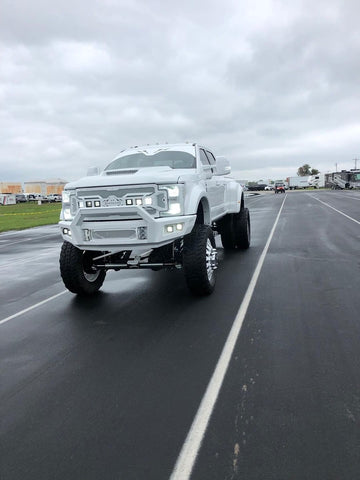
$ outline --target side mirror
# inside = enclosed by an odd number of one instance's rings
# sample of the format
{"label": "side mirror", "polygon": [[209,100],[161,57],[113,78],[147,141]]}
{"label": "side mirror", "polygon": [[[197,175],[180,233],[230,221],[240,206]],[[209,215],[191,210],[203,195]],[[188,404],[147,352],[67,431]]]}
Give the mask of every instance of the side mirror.
{"label": "side mirror", "polygon": [[95,176],[100,174],[100,170],[99,167],[95,166],[91,167],[89,167],[87,171],[87,176]]}
{"label": "side mirror", "polygon": [[231,173],[231,169],[230,162],[223,156],[220,156],[216,157],[216,175],[226,175]]}

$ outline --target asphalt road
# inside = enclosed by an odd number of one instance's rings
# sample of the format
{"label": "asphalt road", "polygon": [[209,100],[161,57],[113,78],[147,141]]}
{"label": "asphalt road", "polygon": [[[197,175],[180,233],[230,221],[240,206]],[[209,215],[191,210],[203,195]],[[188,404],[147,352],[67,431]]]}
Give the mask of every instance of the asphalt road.
{"label": "asphalt road", "polygon": [[[0,235],[0,346],[1,350],[0,407],[1,436],[0,480],[85,479],[138,480],[187,479],[187,475],[174,472],[176,463],[228,337],[254,273],[255,277],[241,331],[234,344],[214,408],[207,406],[210,418],[194,458],[191,480],[281,480],[360,479],[360,196],[359,192],[329,192],[292,192],[286,195],[264,194],[247,199],[252,221],[252,246],[247,252],[225,253],[219,248],[221,259],[216,289],[211,297],[197,299],[189,295],[181,272],[126,271],[109,273],[100,294],[84,301],[64,290],[58,271],[60,240],[55,226]],[[268,250],[263,249],[278,218]],[[258,263],[263,252],[263,264]]]}

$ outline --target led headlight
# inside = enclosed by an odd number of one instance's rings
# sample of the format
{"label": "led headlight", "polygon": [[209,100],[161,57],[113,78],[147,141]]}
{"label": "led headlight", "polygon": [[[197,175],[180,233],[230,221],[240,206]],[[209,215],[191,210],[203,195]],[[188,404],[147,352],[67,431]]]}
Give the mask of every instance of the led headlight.
{"label": "led headlight", "polygon": [[166,190],[167,194],[168,205],[168,209],[160,213],[161,216],[168,216],[183,215],[183,191],[182,193],[183,185],[164,185],[159,188]]}
{"label": "led headlight", "polygon": [[77,209],[75,193],[75,191],[69,190],[64,190],[62,193],[62,208],[60,216],[61,221],[62,220],[71,221],[74,217],[76,213]]}
{"label": "led headlight", "polygon": [[70,195],[76,193],[72,191],[65,191],[65,189],[62,193],[62,202],[68,204],[70,203]]}
{"label": "led headlight", "polygon": [[167,212],[168,215],[179,215],[182,213],[181,204],[178,202],[169,202],[169,208]]}
{"label": "led headlight", "polygon": [[180,190],[178,185],[170,185],[163,187],[167,190],[168,194],[168,197],[171,198],[178,198],[180,194]]}

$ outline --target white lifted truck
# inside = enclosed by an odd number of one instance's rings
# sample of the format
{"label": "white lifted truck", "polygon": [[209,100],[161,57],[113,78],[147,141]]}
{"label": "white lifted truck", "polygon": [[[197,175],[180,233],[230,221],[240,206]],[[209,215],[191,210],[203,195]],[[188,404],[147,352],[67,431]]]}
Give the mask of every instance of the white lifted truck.
{"label": "white lifted truck", "polygon": [[59,224],[64,241],[60,257],[60,272],[65,285],[71,292],[81,295],[91,295],[101,287],[108,270],[148,268],[155,270],[174,268],[183,269],[187,285],[192,293],[199,295],[211,294],[215,285],[215,271],[217,267],[217,252],[213,232],[220,232],[223,248],[228,249],[247,249],[250,244],[250,224],[249,211],[244,205],[244,195],[241,185],[225,175],[230,173],[230,163],[223,157],[217,157],[208,149],[197,144],[168,144],[129,148],[124,150],[100,173],[96,168],[91,175],[66,185],[62,197],[62,209]]}

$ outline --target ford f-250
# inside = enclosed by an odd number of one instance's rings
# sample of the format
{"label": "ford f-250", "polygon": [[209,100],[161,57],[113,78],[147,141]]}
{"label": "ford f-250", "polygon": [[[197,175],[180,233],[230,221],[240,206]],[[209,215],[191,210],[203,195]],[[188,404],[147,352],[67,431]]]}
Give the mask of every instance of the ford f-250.
{"label": "ford f-250", "polygon": [[250,244],[250,214],[244,203],[244,193],[240,184],[227,176],[231,170],[229,162],[223,157],[216,157],[209,149],[196,144],[183,143],[135,147],[124,150],[102,171],[65,185],[62,198],[62,209],[59,224],[64,241],[60,256],[60,272],[65,285],[71,292],[81,295],[92,295],[102,286],[107,270],[147,268],[158,270],[164,268],[176,268],[183,269],[187,285],[192,293],[199,295],[208,295],[214,290],[218,260],[214,233],[220,233],[224,249],[247,249]]}

